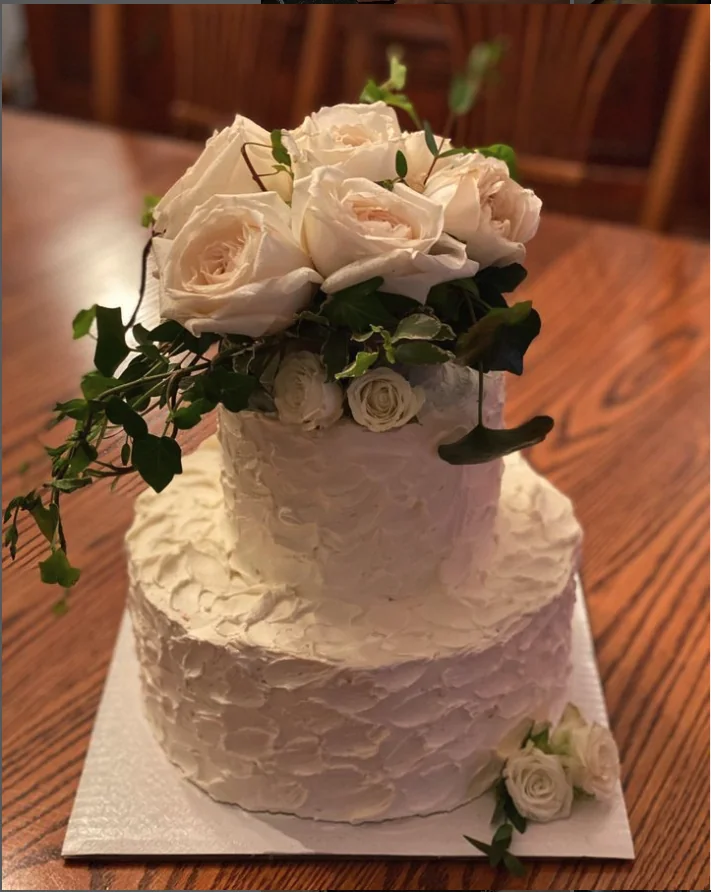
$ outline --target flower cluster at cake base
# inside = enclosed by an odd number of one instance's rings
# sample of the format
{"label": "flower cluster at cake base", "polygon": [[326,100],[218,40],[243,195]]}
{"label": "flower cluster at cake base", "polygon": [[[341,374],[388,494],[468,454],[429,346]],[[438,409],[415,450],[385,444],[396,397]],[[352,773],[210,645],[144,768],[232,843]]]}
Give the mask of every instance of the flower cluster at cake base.
{"label": "flower cluster at cake base", "polygon": [[472,780],[470,790],[471,796],[478,796],[492,788],[497,801],[491,824],[497,828],[490,844],[465,836],[470,843],[488,857],[492,866],[503,865],[509,872],[520,875],[524,872],[521,862],[510,852],[514,831],[525,833],[528,822],[546,823],[570,817],[576,802],[584,799],[608,802],[614,797],[618,787],[620,771],[618,749],[609,729],[597,723],[587,722],[577,707],[569,702],[557,726],[526,720],[511,731],[502,741],[490,761]]}

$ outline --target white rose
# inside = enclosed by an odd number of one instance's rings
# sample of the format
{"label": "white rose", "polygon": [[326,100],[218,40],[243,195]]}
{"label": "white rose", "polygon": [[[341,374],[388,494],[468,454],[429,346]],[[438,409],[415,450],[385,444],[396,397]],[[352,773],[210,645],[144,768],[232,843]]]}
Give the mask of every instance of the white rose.
{"label": "white rose", "polygon": [[418,414],[424,402],[424,391],[419,387],[412,387],[406,379],[390,368],[369,369],[363,376],[353,380],[347,391],[347,398],[354,420],[359,424],[374,432],[382,432],[403,426]]}
{"label": "white rose", "polygon": [[503,772],[507,790],[521,816],[542,823],[569,817],[573,801],[573,788],[562,762],[558,756],[548,754],[536,749],[530,741],[523,750],[509,758]]}
{"label": "white rose", "polygon": [[311,176],[296,181],[292,205],[294,231],[304,251],[310,255],[316,268],[325,278],[322,289],[329,294],[376,276],[384,277],[384,291],[406,295],[424,304],[431,287],[441,282],[473,275],[479,266],[467,258],[463,244],[442,234],[443,210],[439,205],[401,184],[396,184],[392,192],[364,178],[348,178],[338,170],[323,167],[316,170]]}
{"label": "white rose", "polygon": [[176,320],[194,334],[203,332],[236,333],[256,337],[287,328],[296,313],[308,305],[321,278],[294,239],[290,230],[289,208],[274,192],[240,196],[213,196],[193,212],[175,239],[154,238],[153,243],[160,281],[160,317]]}
{"label": "white rose", "polygon": [[395,111],[382,102],[371,103],[343,104],[324,108],[308,117],[297,129],[284,133],[284,143],[292,157],[292,165],[296,177],[301,178],[321,166],[335,166],[349,177],[362,177],[375,181],[396,178],[395,156],[402,143],[401,131]]}
{"label": "white rose", "polygon": [[[436,161],[433,168],[434,157],[427,145],[423,131],[404,134],[402,150],[407,162],[408,169],[406,180],[409,186],[419,192],[423,192],[425,187],[425,179],[432,167],[432,174],[450,162],[449,158]],[[452,148],[451,140],[445,139],[443,144],[441,136],[435,136],[435,141],[438,148],[442,144],[442,152],[447,151]]]}
{"label": "white rose", "polygon": [[308,430],[331,427],[343,414],[343,393],[340,386],[334,382],[327,382],[325,370],[319,357],[313,353],[301,351],[288,355],[280,365],[274,383],[274,398],[280,421],[289,424],[300,424]]}
{"label": "white rose", "polygon": [[[230,195],[255,193],[260,191],[247,166],[241,152],[242,146],[247,142],[257,142],[260,146],[248,146],[247,150],[250,160],[258,174],[271,173],[275,163],[271,153],[270,134],[246,117],[237,116],[231,126],[215,133],[208,141],[200,157],[168,191],[154,209],[155,230],[170,238],[175,237],[194,209],[216,194]],[[284,172],[267,179],[268,187],[288,200],[291,193],[291,178]]]}
{"label": "white rose", "polygon": [[611,799],[615,794],[620,773],[619,756],[616,744],[609,730],[597,723],[587,724],[579,712],[572,704],[568,704],[559,723],[550,739],[551,747],[562,756],[569,771],[574,786],[602,801]]}
{"label": "white rose", "polygon": [[523,188],[510,177],[507,165],[501,160],[473,153],[453,156],[437,164],[426,185],[424,194],[442,205],[445,210],[444,228],[447,233],[466,243],[467,255],[483,266],[502,266],[523,261],[525,257],[525,245],[537,232],[542,201],[530,190]]}

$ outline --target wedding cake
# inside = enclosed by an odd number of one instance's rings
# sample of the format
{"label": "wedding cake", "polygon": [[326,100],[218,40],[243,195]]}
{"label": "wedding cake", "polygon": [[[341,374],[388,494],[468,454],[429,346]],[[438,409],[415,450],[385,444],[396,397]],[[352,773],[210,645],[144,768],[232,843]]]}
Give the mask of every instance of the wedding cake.
{"label": "wedding cake", "polygon": [[[119,309],[93,305],[74,318],[74,337],[95,336],[94,368],[81,380],[81,396],[55,406],[55,422],[74,424],[64,443],[50,447],[51,481],[7,503],[4,544],[15,558],[21,512],[28,514],[48,541],[50,554],[40,565],[42,581],[61,586],[60,613],[81,572],[71,564],[61,512],[64,496],[104,480],[137,473],[147,484],[127,537],[131,614],[146,717],[166,755],[188,779],[215,799],[249,810],[355,824],[447,812],[491,790],[497,803],[492,844],[466,838],[497,866],[521,869],[510,850],[513,831],[525,832],[527,822],[568,818],[576,798],[611,799],[618,789],[618,753],[608,729],[588,722],[567,699],[571,664],[571,631],[581,533],[569,500],[531,468],[520,451],[546,439],[554,420],[541,414],[513,428],[504,425],[504,374],[519,374],[542,321],[530,302],[509,297],[525,278],[526,245],[537,232],[541,201],[516,181],[516,158],[509,146],[457,147],[421,120],[404,92],[405,68],[393,55],[387,82],[366,84],[360,103],[320,109],[294,130],[266,131],[242,116],[210,139],[199,159],[161,198],[147,201],[144,223],[149,227],[138,305],[127,322]],[[467,112],[499,50],[476,46],[450,94],[450,120]],[[185,457],[180,435],[215,412],[218,432]],[[149,282],[157,295],[161,323],[149,330],[138,320]],[[411,117],[416,130],[403,132],[394,108]],[[109,437],[120,448],[98,454]]]}

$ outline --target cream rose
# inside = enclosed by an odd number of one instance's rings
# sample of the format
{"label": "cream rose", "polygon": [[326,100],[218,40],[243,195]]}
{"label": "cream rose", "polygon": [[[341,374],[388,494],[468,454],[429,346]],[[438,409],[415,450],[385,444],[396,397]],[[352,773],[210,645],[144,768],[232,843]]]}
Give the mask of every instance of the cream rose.
{"label": "cream rose", "polygon": [[220,195],[212,197],[194,211],[175,239],[154,238],[153,244],[160,282],[160,317],[178,321],[194,334],[205,332],[244,334],[255,337],[287,328],[296,313],[309,303],[321,278],[294,239],[289,227],[289,208],[274,192],[239,196]]}
{"label": "cream rose", "polygon": [[575,706],[568,704],[559,723],[551,737],[551,746],[556,752],[561,754],[569,771],[574,786],[602,801],[611,799],[615,794],[620,773],[619,756],[616,744],[609,730],[597,723],[587,724]]}
{"label": "cream rose", "polygon": [[474,153],[453,156],[437,164],[425,187],[424,194],[444,207],[444,228],[446,232],[465,243],[468,256],[478,262],[481,267],[506,265],[525,260],[525,244],[535,235],[539,224],[541,201],[531,190],[523,188],[510,177],[507,165],[501,160]]}
{"label": "cream rose", "polygon": [[283,138],[292,158],[292,165],[296,178],[302,178],[320,166],[338,167],[346,176],[362,177],[375,181],[396,178],[395,156],[402,143],[402,135],[395,111],[383,102],[372,103],[342,104],[326,107],[311,115],[295,130],[286,132]]}
{"label": "cream rose", "polygon": [[300,351],[287,356],[280,366],[274,381],[274,399],[280,420],[285,423],[301,425],[308,430],[331,427],[343,414],[343,393],[341,387],[334,382],[327,382],[325,370],[318,356],[310,352]]}
{"label": "cream rose", "polygon": [[[194,209],[216,194],[230,195],[255,193],[260,191],[249,170],[241,153],[242,146],[247,142],[255,142],[262,145],[248,147],[249,158],[258,173],[271,173],[274,166],[269,133],[247,118],[238,115],[231,126],[215,133],[208,141],[200,157],[168,191],[154,209],[155,229],[168,238],[174,238],[185,223]],[[291,197],[291,178],[284,172],[268,178],[269,188],[287,199]]]}
{"label": "cream rose", "polygon": [[523,750],[513,755],[507,760],[503,773],[507,790],[521,816],[543,823],[569,817],[573,801],[573,788],[560,757],[537,750],[530,741]]}
{"label": "cream rose", "polygon": [[391,191],[363,178],[349,178],[333,168],[318,168],[311,176],[296,181],[292,205],[294,232],[304,251],[310,255],[316,268],[324,277],[323,290],[330,294],[376,276],[384,277],[383,290],[406,295],[424,304],[431,287],[441,282],[473,275],[479,266],[467,258],[463,244],[442,234],[443,209],[436,203],[399,183]]}
{"label": "cream rose", "polygon": [[390,368],[369,369],[363,376],[353,380],[347,391],[347,398],[354,420],[359,424],[374,432],[382,432],[403,426],[420,412],[424,401],[424,391],[419,387],[412,387],[406,379]]}

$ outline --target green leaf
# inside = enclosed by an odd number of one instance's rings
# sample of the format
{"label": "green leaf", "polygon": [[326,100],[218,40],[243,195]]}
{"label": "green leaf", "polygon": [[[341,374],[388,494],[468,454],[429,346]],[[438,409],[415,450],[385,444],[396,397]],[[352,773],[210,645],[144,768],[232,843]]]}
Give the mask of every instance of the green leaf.
{"label": "green leaf", "polygon": [[175,440],[168,437],[160,437],[150,434],[134,441],[132,452],[132,462],[145,482],[158,493],[167,487],[175,475],[182,473],[181,452],[180,447]]}
{"label": "green leaf", "polygon": [[89,403],[84,399],[76,398],[63,403],[57,403],[53,409],[62,418],[67,417],[81,421],[85,420],[88,415],[89,409]]}
{"label": "green leaf", "polygon": [[151,226],[153,222],[153,211],[161,199],[157,196],[151,194],[144,196],[141,220],[141,225],[146,228]]}
{"label": "green leaf", "polygon": [[439,150],[431,126],[428,121],[424,121],[423,125],[426,145],[433,156],[437,157]]}
{"label": "green leaf", "polygon": [[65,588],[69,588],[76,584],[81,575],[80,570],[71,566],[65,552],[61,549],[57,549],[44,561],[39,563],[41,578],[43,582],[49,584],[57,584]]}
{"label": "green leaf", "polygon": [[516,154],[512,147],[504,144],[495,144],[487,147],[479,147],[475,150],[486,157],[493,157],[505,162],[508,168],[511,178],[518,182],[518,172]]}
{"label": "green leaf", "polygon": [[96,304],[88,309],[80,310],[74,318],[72,323],[73,329],[73,339],[78,339],[83,337],[88,334],[95,319],[96,313]]}
{"label": "green leaf", "polygon": [[55,503],[51,503],[45,508],[41,503],[30,512],[40,530],[47,540],[52,542],[56,529],[59,517],[58,507]]}
{"label": "green leaf", "polygon": [[553,419],[548,416],[536,416],[518,427],[510,429],[491,429],[479,425],[455,443],[439,445],[438,452],[441,457],[450,464],[459,465],[484,463],[542,442],[554,426]]}
{"label": "green leaf", "polygon": [[202,416],[212,411],[215,407],[215,403],[203,398],[199,398],[193,402],[176,410],[170,417],[176,426],[182,430],[190,429],[197,425],[201,420]]}
{"label": "green leaf", "polygon": [[335,379],[350,378],[360,377],[375,363],[378,357],[378,352],[361,351],[357,353],[354,361],[341,371],[335,374]]}
{"label": "green leaf", "polygon": [[143,337],[155,342],[170,343],[177,339],[182,339],[186,329],[174,320],[166,320],[151,330],[143,329]]}
{"label": "green leaf", "polygon": [[460,363],[466,365],[473,365],[484,359],[495,343],[496,335],[500,328],[506,326],[517,326],[526,321],[532,310],[532,305],[530,301],[526,301],[515,304],[511,307],[492,309],[461,335],[457,342],[457,358]]}
{"label": "green leaf", "polygon": [[69,609],[68,598],[64,595],[52,605],[52,611],[56,617],[60,617],[66,615]]}
{"label": "green leaf", "polygon": [[123,427],[127,435],[133,438],[140,438],[144,436],[148,433],[148,427],[143,417],[136,412],[123,400],[117,396],[111,396],[106,405],[106,415],[109,421],[113,424]]}
{"label": "green leaf", "polygon": [[513,829],[511,825],[507,823],[500,826],[496,831],[492,839],[492,844],[505,843],[507,848],[510,841],[511,843]]}
{"label": "green leaf", "polygon": [[309,310],[302,311],[295,317],[296,321],[301,321],[301,320],[313,322],[320,325],[325,326],[329,326],[329,321],[327,317]]}
{"label": "green leaf", "polygon": [[121,462],[125,467],[129,464],[131,453],[131,446],[129,442],[125,442],[122,447],[120,455]]}
{"label": "green leaf", "polygon": [[457,148],[453,148],[441,153],[438,158],[444,158],[456,155],[463,154],[471,154],[474,150],[467,147],[461,147]]}
{"label": "green leaf", "polygon": [[333,294],[324,304],[321,311],[333,324],[357,332],[367,331],[371,324],[388,326],[394,322],[393,317],[383,305],[376,290],[382,285],[383,281],[382,277],[376,277]]}
{"label": "green leaf", "polygon": [[486,300],[486,296],[492,288],[501,293],[509,293],[515,290],[527,277],[527,270],[520,264],[515,263],[500,267],[487,267],[479,271],[473,279],[482,297]]}
{"label": "green leaf", "polygon": [[503,854],[503,865],[510,874],[517,877],[522,877],[527,873],[526,869],[520,860],[514,855],[508,851]]}
{"label": "green leaf", "polygon": [[421,304],[412,298],[403,295],[379,291],[378,296],[381,306],[395,319],[400,319],[415,312],[421,312],[422,308]]}
{"label": "green leaf", "polygon": [[519,833],[525,833],[527,826],[527,819],[520,814],[507,790],[504,802],[504,810],[507,818]]}
{"label": "green leaf", "polygon": [[97,459],[98,453],[96,447],[81,439],[77,444],[68,466],[68,473],[73,477],[75,477],[87,468],[91,463]]}
{"label": "green leaf", "polygon": [[56,479],[51,482],[52,488],[61,492],[70,493],[92,484],[92,479],[89,477],[67,477],[65,478]]}
{"label": "green leaf", "polygon": [[386,92],[384,89],[377,85],[373,79],[369,79],[366,84],[361,93],[359,99],[360,102],[369,103],[373,103],[384,99]]}
{"label": "green leaf", "polygon": [[464,75],[458,74],[453,79],[449,90],[448,103],[449,109],[454,115],[459,116],[467,114],[472,107],[476,96],[476,90],[474,84]]}
{"label": "green leaf", "polygon": [[547,753],[551,752],[549,741],[550,729],[547,726],[537,733],[529,735],[529,739],[537,749]]}
{"label": "green leaf", "polygon": [[129,354],[130,350],[126,343],[120,308],[109,308],[97,305],[95,309],[97,330],[97,341],[94,358],[94,363],[99,372],[106,376],[111,376],[122,362]]}
{"label": "green leaf", "polygon": [[427,341],[405,341],[395,346],[395,357],[398,362],[415,365],[443,363],[453,359],[453,354]]}
{"label": "green leaf", "polygon": [[291,164],[291,158],[288,151],[284,146],[282,140],[282,129],[273,129],[270,135],[272,150],[272,155],[275,161],[279,164],[290,166]]}
{"label": "green leaf", "polygon": [[488,844],[482,842],[466,835],[463,835],[466,840],[474,847],[484,854],[488,856],[491,854],[491,846]]}
{"label": "green leaf", "polygon": [[17,549],[17,544],[19,536],[18,527],[14,524],[12,524],[6,529],[3,541],[5,546],[8,547],[12,561],[15,560]]}
{"label": "green leaf", "polygon": [[229,371],[223,367],[217,366],[204,376],[204,388],[205,396],[215,404],[220,403],[230,412],[239,412],[248,408],[249,398],[258,385],[258,380],[253,376],[238,372]]}
{"label": "green leaf", "polygon": [[397,176],[403,179],[406,177],[408,172],[408,166],[406,157],[402,151],[398,150],[396,154],[395,163]]}
{"label": "green leaf", "polygon": [[406,112],[418,128],[422,126],[420,119],[415,109],[414,105],[408,97],[403,94],[391,93],[386,92],[381,98],[388,105],[394,107],[399,108]]}
{"label": "green leaf", "polygon": [[392,90],[400,90],[404,89],[406,83],[407,69],[406,65],[401,60],[402,54],[400,48],[393,48],[388,51],[389,69],[389,79],[383,87]]}
{"label": "green leaf", "polygon": [[[335,380],[335,375],[343,369],[349,363],[349,336],[347,331],[330,331],[322,347],[322,358],[327,374],[327,380]],[[373,333],[369,331],[368,336]]]}
{"label": "green leaf", "polygon": [[106,376],[98,372],[90,372],[82,377],[81,382],[81,386],[82,392],[86,400],[93,400],[97,399],[106,391],[115,387],[120,386],[122,382],[115,378]]}
{"label": "green leaf", "polygon": [[398,325],[392,338],[393,344],[402,339],[421,340],[453,340],[455,335],[450,327],[442,323],[435,317],[420,313],[405,318]]}

